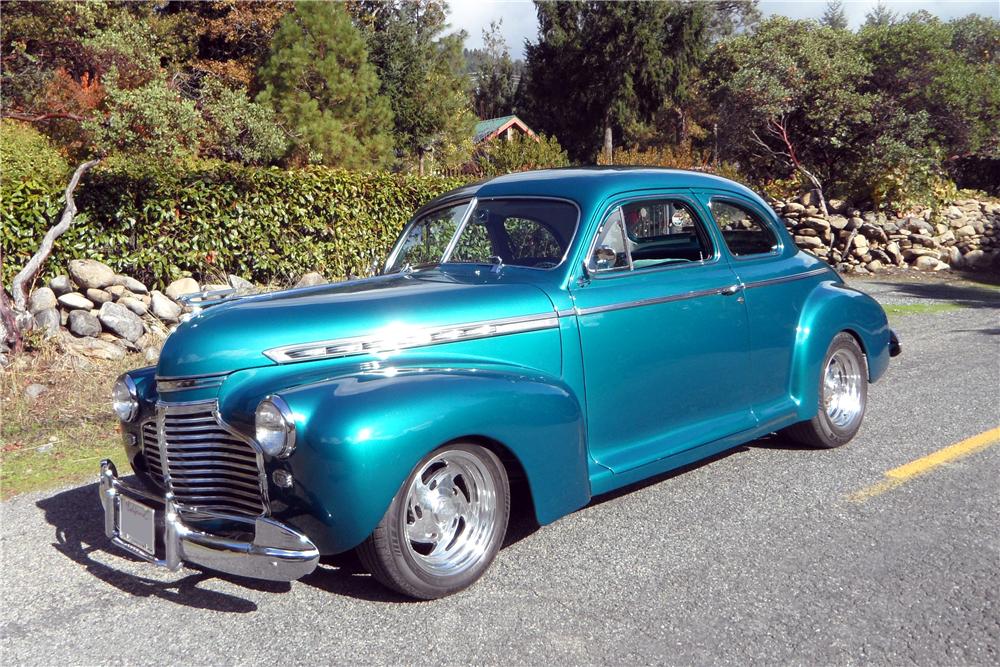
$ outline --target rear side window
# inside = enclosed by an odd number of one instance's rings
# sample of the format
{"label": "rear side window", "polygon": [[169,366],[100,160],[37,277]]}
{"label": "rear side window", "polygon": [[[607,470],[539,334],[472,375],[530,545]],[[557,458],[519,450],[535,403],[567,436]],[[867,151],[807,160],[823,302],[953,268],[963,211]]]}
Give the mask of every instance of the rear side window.
{"label": "rear side window", "polygon": [[710,204],[711,212],[731,253],[735,256],[743,257],[774,252],[778,245],[777,237],[771,229],[759,216],[748,209],[727,201],[713,200]]}
{"label": "rear side window", "polygon": [[623,205],[622,212],[634,267],[643,268],[659,264],[699,261],[710,258],[714,253],[706,230],[702,227],[693,211],[687,204],[676,200],[660,199],[635,202]]}

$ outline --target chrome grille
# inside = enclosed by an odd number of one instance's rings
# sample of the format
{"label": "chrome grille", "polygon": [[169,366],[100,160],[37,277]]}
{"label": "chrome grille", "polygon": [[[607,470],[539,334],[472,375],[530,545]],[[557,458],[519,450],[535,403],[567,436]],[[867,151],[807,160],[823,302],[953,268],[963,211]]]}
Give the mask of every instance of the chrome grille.
{"label": "chrome grille", "polygon": [[266,511],[266,500],[263,493],[260,461],[258,453],[249,440],[229,430],[216,419],[215,412],[216,405],[214,401],[187,405],[160,405],[155,426],[162,428],[158,441],[161,447],[165,447],[166,471],[160,466],[160,473],[168,472],[166,485],[172,490],[176,501],[185,509],[229,513],[251,516],[263,515]]}
{"label": "chrome grille", "polygon": [[142,449],[147,471],[156,483],[162,487],[165,485],[164,476],[161,462],[157,431],[156,420],[150,420],[143,423],[141,427]]}

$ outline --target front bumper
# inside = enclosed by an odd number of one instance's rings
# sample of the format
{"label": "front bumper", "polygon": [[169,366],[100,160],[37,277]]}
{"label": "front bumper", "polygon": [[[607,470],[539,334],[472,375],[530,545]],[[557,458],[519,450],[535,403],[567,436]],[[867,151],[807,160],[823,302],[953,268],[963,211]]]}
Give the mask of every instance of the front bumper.
{"label": "front bumper", "polygon": [[[118,479],[116,468],[110,460],[102,460],[101,465],[99,491],[104,513],[105,534],[117,546],[140,558],[176,572],[184,562],[244,577],[277,581],[291,581],[302,577],[314,571],[319,559],[318,549],[305,535],[273,519],[262,517],[252,518],[206,512],[184,512],[184,518],[169,492],[162,498],[140,489],[126,485]],[[160,558],[130,544],[119,536],[119,494],[152,506],[156,512],[156,524],[162,543],[164,557]],[[188,524],[229,525],[232,536],[215,534]]]}

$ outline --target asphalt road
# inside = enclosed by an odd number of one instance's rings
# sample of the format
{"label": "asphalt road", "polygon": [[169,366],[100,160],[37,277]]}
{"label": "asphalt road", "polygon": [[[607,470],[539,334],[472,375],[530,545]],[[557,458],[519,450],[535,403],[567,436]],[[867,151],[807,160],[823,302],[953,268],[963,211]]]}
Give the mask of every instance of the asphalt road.
{"label": "asphalt road", "polygon": [[429,603],[405,602],[383,591],[350,560],[324,565],[306,579],[290,584],[258,583],[189,570],[168,574],[127,558],[105,543],[94,484],[16,498],[0,506],[0,659],[4,664],[325,663],[742,663],[843,664],[847,663],[998,664],[1000,658],[1000,445],[943,466],[862,503],[848,496],[881,480],[885,471],[1000,425],[1000,292],[955,285],[855,283],[887,303],[959,302],[963,309],[896,318],[905,349],[882,381],[871,388],[868,415],[857,440],[832,452],[804,450],[777,438],[760,440],[706,463],[596,501],[556,523],[537,530],[521,521],[483,582],[456,597]]}

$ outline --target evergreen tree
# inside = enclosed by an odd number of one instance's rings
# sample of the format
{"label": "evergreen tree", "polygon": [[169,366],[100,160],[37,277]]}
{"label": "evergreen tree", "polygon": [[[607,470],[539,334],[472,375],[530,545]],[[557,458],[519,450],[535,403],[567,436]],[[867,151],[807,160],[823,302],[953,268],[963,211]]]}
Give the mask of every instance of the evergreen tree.
{"label": "evergreen tree", "polygon": [[443,35],[447,27],[447,4],[440,0],[356,0],[349,7],[367,43],[372,61],[382,82],[381,92],[391,102],[394,119],[396,152],[406,164],[417,164],[422,171],[429,155],[438,164],[454,165],[465,162],[471,154],[475,118],[471,110],[468,78],[464,72],[463,47],[465,32]]}
{"label": "evergreen tree", "polygon": [[527,46],[524,92],[525,117],[530,126],[556,136],[573,160],[592,161],[600,148],[608,153],[614,141],[629,143],[663,107],[682,107],[690,93],[693,72],[709,41],[714,8],[707,3],[666,2],[576,2],[552,3],[535,1],[539,22],[539,42]]}
{"label": "evergreen tree", "polygon": [[514,64],[510,56],[509,50],[502,34],[502,22],[492,22],[488,30],[483,30],[484,47],[479,65],[475,73],[476,85],[474,96],[474,110],[480,118],[487,119],[512,114],[517,90],[517,81]]}
{"label": "evergreen tree", "polygon": [[889,9],[883,0],[879,0],[876,6],[866,15],[865,26],[886,26],[894,24],[898,21],[898,15]]}
{"label": "evergreen tree", "polygon": [[257,101],[272,107],[290,134],[293,143],[289,157],[294,164],[314,163],[351,168],[377,168],[391,160],[391,112],[387,101],[379,92],[380,82],[373,66],[369,63],[364,41],[343,6],[335,3],[311,2],[300,4],[282,19],[272,40],[270,53],[258,76],[263,88]]}
{"label": "evergreen tree", "polygon": [[843,7],[843,2],[840,0],[829,0],[826,5],[826,9],[820,21],[822,25],[839,30],[843,30],[848,29],[849,23]]}

